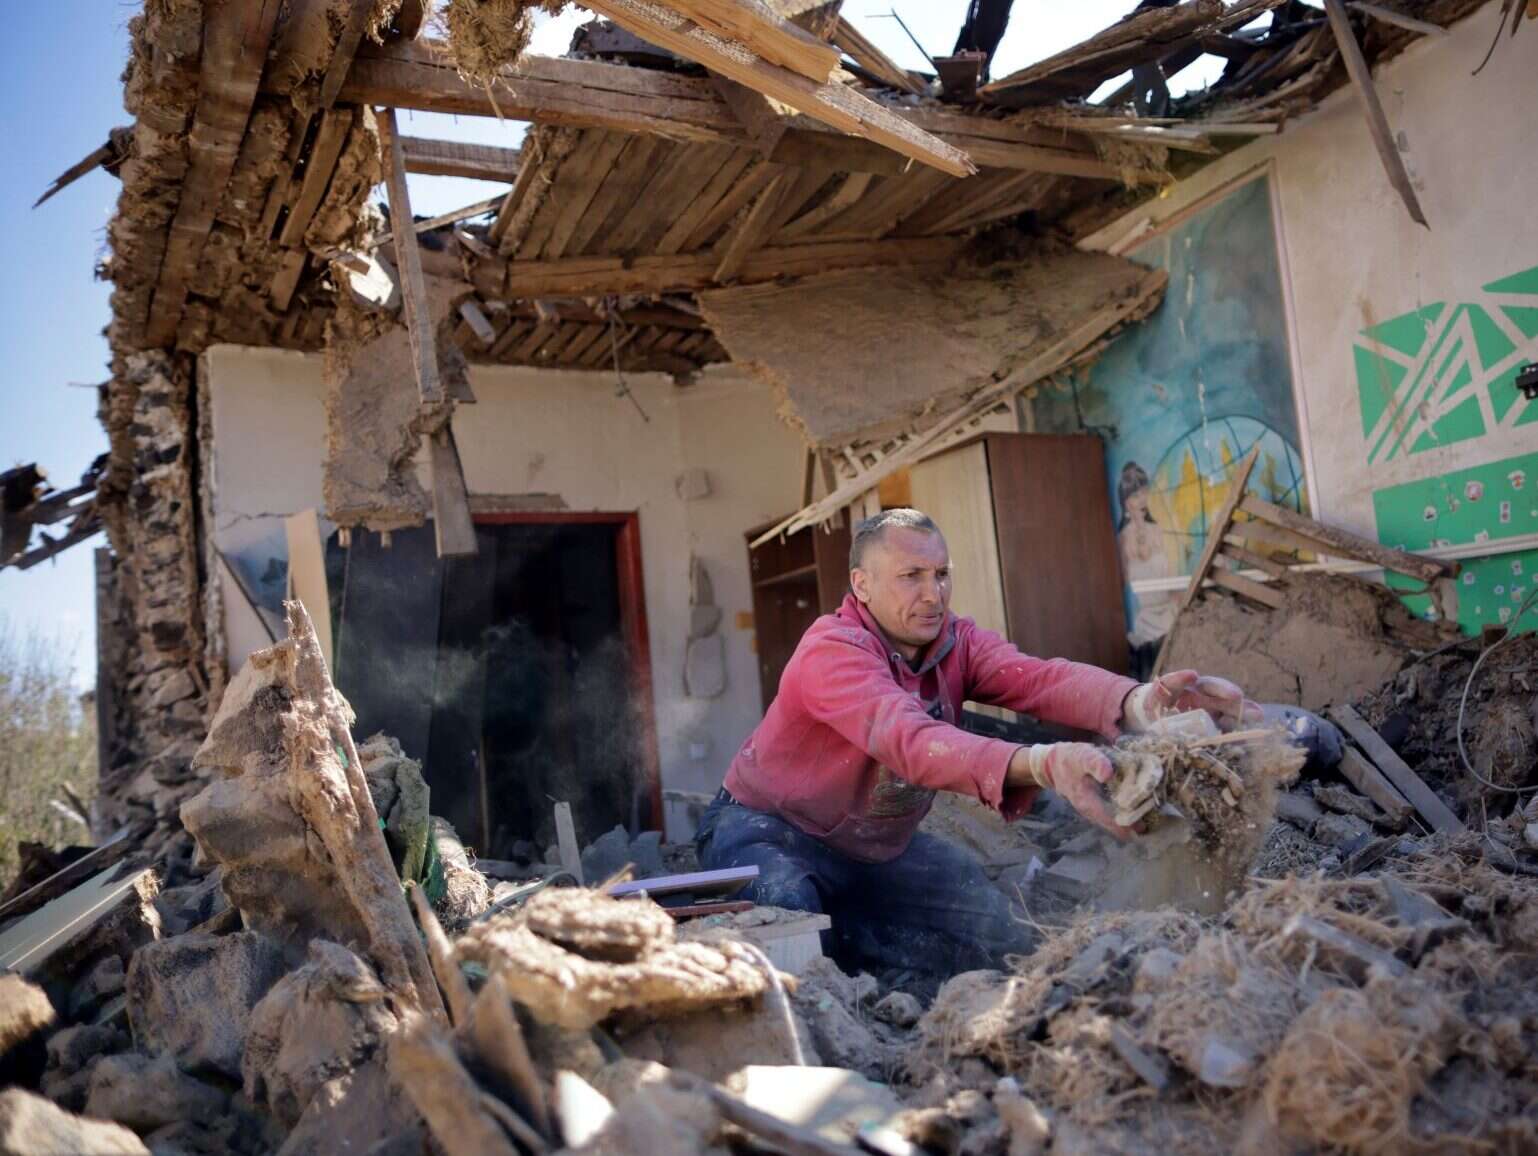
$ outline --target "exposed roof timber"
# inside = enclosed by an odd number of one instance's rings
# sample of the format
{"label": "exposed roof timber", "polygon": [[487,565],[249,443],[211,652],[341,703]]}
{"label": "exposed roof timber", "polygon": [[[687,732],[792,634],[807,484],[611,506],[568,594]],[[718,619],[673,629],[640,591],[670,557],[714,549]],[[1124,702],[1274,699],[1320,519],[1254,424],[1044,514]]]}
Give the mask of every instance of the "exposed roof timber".
{"label": "exposed roof timber", "polygon": [[473,178],[510,183],[515,180],[520,169],[520,149],[417,137],[401,136],[401,141],[407,173]]}
{"label": "exposed roof timber", "polygon": [[844,18],[840,16],[833,37],[834,43],[870,74],[890,86],[916,95],[926,93],[926,87],[897,65]]}
{"label": "exposed roof timber", "polygon": [[[713,285],[722,256],[708,250],[689,254],[634,257],[586,256],[507,262],[478,261],[473,271],[476,287],[484,296],[505,298],[586,297],[632,293],[651,294],[704,288]],[[747,254],[734,276],[742,284],[851,268],[940,265],[953,257],[960,242],[952,237],[869,241],[816,243],[759,249]]]}
{"label": "exposed roof timber", "polygon": [[786,20],[758,0],[665,0],[669,6],[704,29],[743,43],[767,62],[790,70],[818,83],[826,82],[838,66],[839,54],[837,49]]}
{"label": "exposed roof timber", "polygon": [[[528,55],[493,96],[461,79],[441,48],[426,42],[398,42],[382,47],[364,43],[339,99],[359,103],[651,134],[677,139],[753,145],[744,128],[710,80],[615,64]],[[1119,170],[1101,161],[1084,136],[1066,130],[1041,128],[938,108],[891,110],[907,122],[967,152],[982,167],[1009,168],[1115,180]],[[798,116],[781,138],[771,158],[782,163],[841,171],[900,172],[908,162],[888,149],[827,130],[809,118]]]}
{"label": "exposed roof timber", "polygon": [[193,275],[236,160],[260,83],[266,54],[283,0],[261,0],[251,3],[227,3],[211,8],[205,17],[200,72],[200,91],[189,136],[190,162],[175,216],[170,226],[166,248],[144,328],[147,346],[169,346],[174,340]]}
{"label": "exposed roof timber", "polygon": [[917,128],[893,110],[840,83],[817,82],[744,51],[739,44],[715,36],[676,11],[639,0],[584,0],[584,6],[609,18],[622,27],[652,43],[698,63],[716,73],[784,103],[843,132],[873,140],[905,156],[957,176],[967,176],[976,168],[963,151]]}
{"label": "exposed roof timber", "polygon": [[329,108],[334,104],[343,84],[357,49],[363,38],[369,18],[375,6],[375,0],[352,0],[348,16],[330,60],[321,86],[320,103],[322,108]]}

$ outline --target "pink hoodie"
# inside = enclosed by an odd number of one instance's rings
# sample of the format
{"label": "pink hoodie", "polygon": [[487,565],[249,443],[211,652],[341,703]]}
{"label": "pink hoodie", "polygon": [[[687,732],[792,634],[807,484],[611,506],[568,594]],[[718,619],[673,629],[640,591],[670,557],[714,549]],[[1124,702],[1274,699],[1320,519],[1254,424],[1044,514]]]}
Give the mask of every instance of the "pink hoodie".
{"label": "pink hoodie", "polygon": [[970,619],[950,615],[941,636],[924,651],[916,671],[895,651],[862,604],[849,594],[836,614],[822,616],[807,630],[781,677],[778,695],[733,760],[724,786],[743,806],[777,815],[844,854],[866,862],[888,862],[905,850],[939,789],[976,797],[1012,820],[1029,808],[1035,788],[1004,788],[1005,772],[1017,744],[967,733],[956,726],[964,699],[1025,712],[1047,721],[1116,737],[1124,697],[1137,683],[1088,664],[1033,658]]}

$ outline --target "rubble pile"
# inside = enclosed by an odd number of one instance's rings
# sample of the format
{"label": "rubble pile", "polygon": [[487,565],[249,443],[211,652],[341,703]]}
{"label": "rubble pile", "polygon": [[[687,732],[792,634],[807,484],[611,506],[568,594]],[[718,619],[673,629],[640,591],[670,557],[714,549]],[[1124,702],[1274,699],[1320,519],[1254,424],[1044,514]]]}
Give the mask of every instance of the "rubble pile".
{"label": "rubble pile", "polygon": [[1053,1154],[1068,1152],[1526,1152],[1538,1141],[1538,995],[1538,886],[1483,864],[1477,839],[1463,837],[1393,860],[1371,878],[1254,880],[1222,917],[1205,918],[1170,910],[1089,916],[1054,934],[1013,973],[971,972],[949,981],[921,1022],[905,1074],[912,1102],[946,1113],[974,1150],[1004,1150],[1023,1094],[1048,1126]]}
{"label": "rubble pile", "polygon": [[[76,889],[96,915],[12,956],[23,975],[0,975],[1,1152],[462,1154],[812,1152],[885,1151],[975,1156],[1158,1151],[1248,1153],[1530,1152],[1538,1141],[1538,885],[1525,841],[1524,796],[1484,795],[1488,834],[1425,835],[1411,806],[1386,810],[1272,729],[1203,737],[1165,733],[1121,742],[1111,801],[1146,834],[1126,845],[1089,830],[1054,799],[1002,835],[985,809],[937,808],[944,831],[970,845],[1041,924],[1041,947],[1006,970],[965,972],[938,987],[909,975],[850,975],[816,952],[817,919],[763,907],[684,921],[643,894],[616,898],[606,889],[638,865],[649,874],[691,865],[688,855],[616,828],[581,855],[591,887],[562,886],[528,847],[535,880],[491,886],[446,823],[432,816],[423,771],[386,735],[353,745],[350,710],[331,685],[303,608],[292,607],[289,639],[255,655],[231,682],[192,766],[209,781],[180,807],[186,829],[112,865]],[[1359,706],[1473,827],[1479,818],[1445,734],[1474,656],[1454,648],[1414,664]],[[1484,727],[1529,709],[1530,642],[1497,653],[1471,693],[1465,734],[1472,751],[1492,750]],[[810,935],[813,955],[781,968],[770,957],[776,933]],[[0,926],[13,942],[46,908]],[[1533,775],[1488,764],[1515,785]]]}

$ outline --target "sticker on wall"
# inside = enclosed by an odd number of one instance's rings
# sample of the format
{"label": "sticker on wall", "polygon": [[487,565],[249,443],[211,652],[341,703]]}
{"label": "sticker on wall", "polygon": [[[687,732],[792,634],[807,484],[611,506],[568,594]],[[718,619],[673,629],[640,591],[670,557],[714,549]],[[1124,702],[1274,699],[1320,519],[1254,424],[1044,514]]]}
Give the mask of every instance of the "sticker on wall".
{"label": "sticker on wall", "polygon": [[[1372,497],[1380,541],[1415,552],[1439,545],[1493,545],[1520,538],[1525,548],[1533,536],[1533,516],[1538,514],[1538,491],[1525,486],[1526,478],[1538,469],[1538,452],[1377,490]],[[1519,603],[1532,585],[1525,580],[1538,564],[1538,549],[1524,548],[1517,552],[1462,560],[1459,624],[1468,632],[1509,621],[1512,603]],[[1465,502],[1455,508],[1444,500],[1447,493],[1467,494],[1478,491],[1484,500]],[[1428,611],[1429,600],[1419,595],[1404,599],[1417,614]],[[1413,590],[1417,584],[1390,576],[1390,585]],[[1524,630],[1538,624],[1538,615],[1532,615],[1521,624]]]}
{"label": "sticker on wall", "polygon": [[[1369,327],[1359,335],[1354,351],[1361,420],[1368,463],[1382,464],[1407,455],[1486,436],[1496,431],[1538,422],[1538,401],[1529,401],[1516,389],[1515,376],[1522,363],[1538,359],[1538,270],[1538,266],[1485,285],[1473,301],[1435,303]],[[1526,472],[1512,487],[1520,489]]]}

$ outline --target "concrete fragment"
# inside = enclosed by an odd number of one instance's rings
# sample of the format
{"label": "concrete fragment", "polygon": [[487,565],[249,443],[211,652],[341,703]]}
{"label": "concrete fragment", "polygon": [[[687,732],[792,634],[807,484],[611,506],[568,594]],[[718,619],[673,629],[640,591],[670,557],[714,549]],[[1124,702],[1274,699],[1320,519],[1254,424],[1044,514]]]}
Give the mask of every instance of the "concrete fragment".
{"label": "concrete fragment", "polygon": [[68,1012],[70,1019],[77,1021],[89,1019],[102,1004],[125,989],[125,968],[121,957],[114,954],[104,958],[91,968],[84,978],[77,982],[70,995]]}
{"label": "concrete fragment", "polygon": [[184,1119],[200,1123],[213,1123],[228,1110],[228,1098],[223,1092],[181,1071],[169,1055],[153,1058],[135,1053],[103,1057],[92,1066],[86,1109],[87,1115],[120,1123],[141,1133]]}
{"label": "concrete fragment", "polygon": [[1301,791],[1285,791],[1277,793],[1276,814],[1278,818],[1286,821],[1306,833],[1311,831],[1315,822],[1324,814],[1323,808],[1310,796]]}
{"label": "concrete fragment", "polygon": [[295,1125],[321,1087],[367,1060],[396,1025],[396,1018],[384,1005],[385,989],[369,967],[351,951],[319,939],[311,942],[308,963],[276,982],[251,1012],[249,1030],[240,1067],[246,1096],[253,1104],[265,1104],[286,1127]]}
{"label": "concrete fragment", "polygon": [[[609,878],[631,862],[630,855],[631,842],[627,830],[622,826],[618,825],[585,847],[580,854],[584,879],[595,885]],[[645,878],[644,874],[637,870],[637,878]]]}
{"label": "concrete fragment", "polygon": [[186,1071],[217,1073],[238,1079],[252,1010],[286,970],[281,947],[258,932],[247,931],[219,937],[200,933],[183,935],[147,946],[135,954],[128,976],[129,1016],[137,1044],[153,1053],[170,1053]]}
{"label": "concrete fragment", "polygon": [[0,1091],[0,1151],[10,1156],[77,1156],[87,1153],[97,1156],[149,1156],[149,1148],[132,1132],[114,1123],[84,1118],[65,1112],[42,1097],[18,1088]]}

